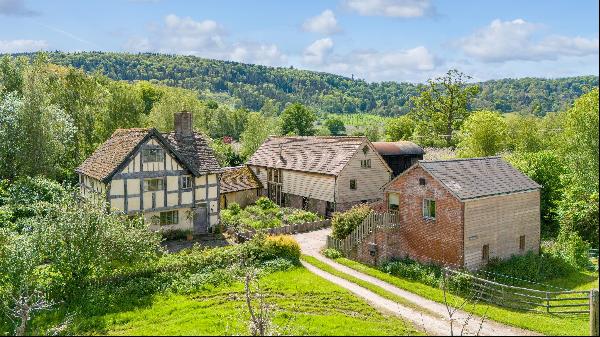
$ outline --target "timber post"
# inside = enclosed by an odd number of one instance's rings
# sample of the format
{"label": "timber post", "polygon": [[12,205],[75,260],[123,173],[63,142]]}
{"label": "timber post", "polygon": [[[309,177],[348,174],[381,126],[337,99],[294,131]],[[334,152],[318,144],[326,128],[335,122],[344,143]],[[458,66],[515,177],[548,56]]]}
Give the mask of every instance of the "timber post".
{"label": "timber post", "polygon": [[590,324],[590,336],[599,336],[599,294],[598,290],[590,290],[590,304],[589,302],[590,309],[590,318],[589,316]]}

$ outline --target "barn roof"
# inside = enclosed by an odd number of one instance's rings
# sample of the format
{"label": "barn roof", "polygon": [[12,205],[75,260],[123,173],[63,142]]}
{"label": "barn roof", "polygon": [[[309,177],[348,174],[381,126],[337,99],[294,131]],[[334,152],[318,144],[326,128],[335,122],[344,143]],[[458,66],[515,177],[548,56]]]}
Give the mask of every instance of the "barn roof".
{"label": "barn roof", "polygon": [[499,157],[483,157],[481,158],[455,159],[451,160],[429,161],[419,161],[419,165],[426,171],[439,181],[458,198],[462,200],[474,199],[489,196],[521,192],[539,189],[541,186],[534,181]]}
{"label": "barn roof", "polygon": [[246,166],[240,166],[236,167],[227,167],[223,168],[223,172],[221,176],[220,182],[220,189],[221,193],[227,193],[241,191],[245,190],[263,188],[262,184],[252,171],[251,169]]}
{"label": "barn roof", "polygon": [[97,148],[95,152],[82,163],[76,170],[77,172],[105,182],[109,180],[127,161],[130,156],[135,153],[141,144],[151,137],[156,139],[183,165],[196,175],[207,173],[220,173],[220,168],[212,150],[206,141],[201,135],[194,133],[193,137],[176,137],[174,133],[170,133],[162,135],[154,128],[133,128],[131,129],[118,129],[114,131],[110,138]]}
{"label": "barn roof", "polygon": [[397,141],[395,142],[374,142],[372,143],[380,155],[384,156],[391,155],[422,155],[426,152],[420,146],[412,142],[408,141]]}
{"label": "barn roof", "polygon": [[325,174],[332,175],[338,175],[359,149],[363,149],[361,145],[369,141],[364,137],[334,136],[287,136],[285,137],[269,137],[252,156],[248,161],[247,164],[251,165]]}

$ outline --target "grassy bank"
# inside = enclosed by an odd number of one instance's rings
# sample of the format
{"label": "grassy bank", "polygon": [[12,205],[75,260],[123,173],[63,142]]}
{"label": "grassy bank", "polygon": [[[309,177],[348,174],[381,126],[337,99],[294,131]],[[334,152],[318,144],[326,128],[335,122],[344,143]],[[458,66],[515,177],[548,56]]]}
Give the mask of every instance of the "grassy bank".
{"label": "grassy bank", "polygon": [[[539,332],[548,335],[589,335],[588,315],[564,316],[540,314],[510,310],[483,303],[481,304],[469,304],[463,309],[505,324]],[[428,286],[418,282],[405,279],[390,275],[379,270],[351,260],[340,258],[336,262],[363,273],[387,282],[401,288],[440,303],[444,303],[443,291],[439,288]],[[570,284],[572,286],[577,282],[573,289],[590,289],[598,286],[598,276],[591,273],[580,272],[572,277],[552,280],[550,284],[567,288]],[[458,305],[462,303],[464,299],[449,294],[448,298],[451,305]]]}

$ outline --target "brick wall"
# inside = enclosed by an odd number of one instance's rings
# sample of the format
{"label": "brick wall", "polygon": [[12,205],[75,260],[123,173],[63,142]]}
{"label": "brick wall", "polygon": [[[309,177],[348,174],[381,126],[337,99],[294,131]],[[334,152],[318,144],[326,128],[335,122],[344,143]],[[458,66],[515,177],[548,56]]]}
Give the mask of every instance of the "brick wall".
{"label": "brick wall", "polygon": [[[407,256],[422,262],[439,261],[449,264],[462,265],[463,261],[463,204],[444,188],[420,167],[415,167],[386,187],[384,191],[384,204],[388,205],[388,193],[398,193],[400,202],[399,211],[400,224],[396,227],[388,230],[379,230],[363,241],[356,253],[356,258],[361,261],[373,264],[379,263],[393,258],[398,258]],[[436,220],[423,218],[423,202],[425,198],[436,200]],[[375,257],[369,254],[369,242],[377,243],[378,251]],[[425,178],[425,185],[420,185],[419,178]]]}

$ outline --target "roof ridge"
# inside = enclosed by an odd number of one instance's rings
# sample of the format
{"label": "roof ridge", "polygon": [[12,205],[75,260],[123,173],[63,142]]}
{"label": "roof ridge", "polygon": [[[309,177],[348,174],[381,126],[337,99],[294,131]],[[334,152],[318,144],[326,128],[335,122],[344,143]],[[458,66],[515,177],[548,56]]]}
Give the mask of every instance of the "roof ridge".
{"label": "roof ridge", "polygon": [[485,157],[481,157],[461,158],[441,159],[433,160],[419,160],[420,163],[428,163],[445,162],[449,162],[470,161],[480,160],[495,159],[502,159],[502,157],[500,156],[489,156]]}

